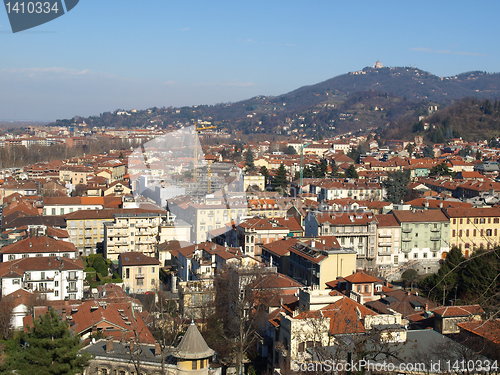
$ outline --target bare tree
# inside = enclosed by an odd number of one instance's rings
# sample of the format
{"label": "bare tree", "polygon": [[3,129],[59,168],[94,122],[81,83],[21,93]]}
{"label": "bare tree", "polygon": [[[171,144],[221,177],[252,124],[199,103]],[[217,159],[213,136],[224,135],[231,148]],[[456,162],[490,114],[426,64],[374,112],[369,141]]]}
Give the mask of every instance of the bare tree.
{"label": "bare tree", "polygon": [[5,298],[5,297],[0,300],[0,332],[4,340],[8,339],[10,333],[11,327],[11,323],[13,315],[14,304],[11,298]]}

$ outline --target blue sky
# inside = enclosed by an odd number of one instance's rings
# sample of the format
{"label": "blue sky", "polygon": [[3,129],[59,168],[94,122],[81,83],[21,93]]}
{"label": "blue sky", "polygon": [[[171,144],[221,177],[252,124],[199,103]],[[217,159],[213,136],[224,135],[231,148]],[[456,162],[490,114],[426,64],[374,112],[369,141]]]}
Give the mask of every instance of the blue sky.
{"label": "blue sky", "polygon": [[498,31],[499,2],[442,1],[434,2],[382,1],[254,1],[81,0],[74,9],[56,20],[29,30],[13,34],[9,25],[6,10],[0,8],[0,120],[53,120],[77,115],[86,116],[117,109],[143,109],[155,106],[176,106],[232,102],[258,95],[277,95],[371,65],[378,59],[386,66],[414,66],[440,76],[448,76],[472,70],[500,72],[500,53]]}

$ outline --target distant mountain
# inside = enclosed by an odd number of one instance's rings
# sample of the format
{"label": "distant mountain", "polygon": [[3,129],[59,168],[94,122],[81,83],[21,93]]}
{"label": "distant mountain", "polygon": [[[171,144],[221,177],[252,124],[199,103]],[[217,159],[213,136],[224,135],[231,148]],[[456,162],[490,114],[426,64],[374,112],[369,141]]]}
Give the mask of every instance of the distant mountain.
{"label": "distant mountain", "polygon": [[58,124],[85,123],[90,126],[119,127],[136,127],[152,125],[164,126],[185,124],[195,119],[209,120],[231,131],[239,130],[248,133],[271,133],[288,135],[292,134],[321,137],[331,134],[397,124],[401,121],[416,121],[420,115],[426,115],[429,105],[448,106],[455,100],[464,98],[491,99],[500,98],[500,74],[475,71],[461,74],[453,77],[439,77],[416,68],[408,67],[397,67],[393,68],[366,68],[360,71],[347,73],[313,85],[302,87],[288,93],[276,97],[259,96],[238,102],[210,106],[206,105],[177,108],[155,108],[133,112],[125,111],[108,112],[94,117],[63,120],[57,120]]}

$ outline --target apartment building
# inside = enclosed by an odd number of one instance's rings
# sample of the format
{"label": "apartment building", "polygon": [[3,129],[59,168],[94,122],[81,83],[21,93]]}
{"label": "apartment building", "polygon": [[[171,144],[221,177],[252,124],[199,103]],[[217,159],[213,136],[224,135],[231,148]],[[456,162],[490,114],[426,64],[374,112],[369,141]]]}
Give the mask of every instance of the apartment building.
{"label": "apartment building", "polygon": [[67,299],[74,300],[83,298],[83,284],[85,277],[84,267],[81,259],[73,259],[48,256],[50,257],[28,257],[0,263],[0,274],[2,295],[6,295],[21,289],[40,292],[45,299],[50,300],[62,300]]}
{"label": "apartment building", "polygon": [[79,210],[65,215],[67,226],[67,230],[70,237],[70,241],[76,246],[79,254],[84,256],[87,255],[94,254],[98,251],[102,251],[104,247],[104,223],[112,223],[114,220],[114,214],[119,210],[111,209],[99,209],[97,210]]}
{"label": "apartment building", "polygon": [[130,213],[126,212],[114,213],[114,222],[104,222],[104,256],[114,262],[118,262],[118,257],[120,253],[128,252],[132,251],[139,252],[151,257],[155,257],[156,253],[157,238],[160,226],[165,219],[167,219],[168,213],[164,211],[150,212],[141,212],[138,210],[130,210]]}
{"label": "apartment building", "polygon": [[398,261],[406,262],[413,261],[416,265],[413,267],[420,273],[429,273],[436,272],[439,267],[439,260],[445,257],[450,248],[450,222],[448,217],[440,210],[394,210],[393,213],[401,228],[401,242],[400,246],[403,258]]}
{"label": "apartment building", "polygon": [[375,215],[378,224],[377,229],[377,239],[376,265],[384,270],[388,270],[393,267],[397,267],[400,262],[400,248],[401,226],[393,214],[383,214],[379,215]]}
{"label": "apartment building", "polygon": [[472,252],[477,248],[482,247],[486,249],[493,247],[499,243],[500,227],[500,207],[492,207],[490,208],[449,208],[442,210],[450,221],[450,240],[449,238],[450,247],[454,246],[461,249],[464,256],[469,257]]}
{"label": "apartment building", "polygon": [[377,224],[377,220],[373,213],[360,211],[350,213],[338,212],[324,212],[310,211],[304,220],[305,236],[321,236],[334,235],[339,242],[342,248],[354,249],[357,254],[357,267],[360,268],[374,267],[376,255]]}
{"label": "apartment building", "polygon": [[127,252],[119,254],[118,259],[118,271],[122,278],[124,283],[123,287],[127,294],[134,293],[144,293],[148,291],[157,291],[160,285],[159,279],[160,261],[153,257],[147,256],[139,252]]}

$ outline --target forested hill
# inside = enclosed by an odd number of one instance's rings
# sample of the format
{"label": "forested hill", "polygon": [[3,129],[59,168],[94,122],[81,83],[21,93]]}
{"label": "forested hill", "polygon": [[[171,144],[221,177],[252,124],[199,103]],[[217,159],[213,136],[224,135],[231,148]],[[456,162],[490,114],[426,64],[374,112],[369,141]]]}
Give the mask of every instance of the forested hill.
{"label": "forested hill", "polygon": [[461,137],[465,140],[469,141],[496,138],[500,136],[500,100],[465,98],[454,102],[454,103],[435,112],[424,118],[420,121],[416,121],[411,118],[401,119],[397,124],[395,123],[389,125],[380,130],[381,137],[385,139],[402,139],[413,140],[416,135],[422,135],[426,141],[434,143],[443,143],[453,138]]}
{"label": "forested hill", "polygon": [[397,122],[403,117],[418,118],[430,104],[436,104],[442,107],[451,104],[453,100],[469,97],[481,99],[486,98],[500,98],[500,74],[475,71],[461,74],[453,77],[439,77],[415,68],[405,67],[393,68],[366,68],[360,71],[347,73],[314,85],[302,87],[288,93],[276,97],[259,96],[239,102],[214,105],[203,105],[178,108],[166,107],[135,111],[119,110],[87,118],[74,118],[55,122],[66,125],[85,122],[88,126],[121,127],[139,127],[155,124],[162,126],[181,124],[197,119],[208,120],[231,131],[238,130],[247,132],[289,134],[296,132],[319,137],[331,133],[379,127],[391,122]]}

